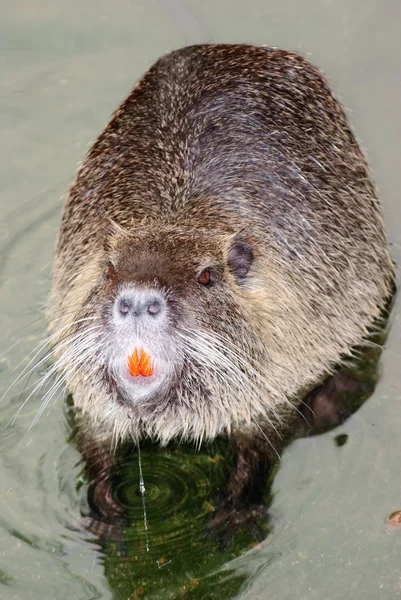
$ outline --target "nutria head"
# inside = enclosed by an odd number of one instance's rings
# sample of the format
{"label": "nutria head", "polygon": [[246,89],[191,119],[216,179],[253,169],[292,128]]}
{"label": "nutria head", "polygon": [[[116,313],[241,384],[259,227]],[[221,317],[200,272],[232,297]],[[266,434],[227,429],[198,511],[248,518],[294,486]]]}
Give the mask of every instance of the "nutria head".
{"label": "nutria head", "polygon": [[[187,359],[183,344],[191,331],[213,331],[216,322],[224,322],[224,314],[230,314],[235,321],[240,308],[232,287],[246,285],[246,278],[254,256],[250,245],[238,239],[231,241],[218,234],[213,235],[169,230],[128,233],[128,235],[116,241],[107,266],[106,283],[99,291],[99,301],[102,307],[102,320],[108,333],[106,342],[107,348],[103,350],[105,368],[111,373],[117,389],[128,405],[138,402],[141,398],[164,394],[180,379]],[[135,349],[143,349],[147,354],[153,367],[151,376],[131,376],[128,369],[127,357],[131,356]]]}
{"label": "nutria head", "polygon": [[[112,425],[115,435],[119,437],[147,434],[165,442],[176,435],[194,439],[211,438],[241,422],[248,422],[260,412],[266,399],[253,375],[255,360],[263,360],[257,311],[253,314],[253,296],[258,294],[259,285],[254,266],[257,261],[257,242],[222,231],[151,227],[129,231],[117,228],[108,236],[102,256],[89,257],[83,273],[87,272],[86,286],[78,276],[75,287],[89,290],[79,310],[73,311],[75,319],[71,343],[66,342],[59,358],[68,370],[68,361],[83,368],[74,369],[70,384],[77,406],[100,423]],[[147,357],[147,370],[129,368],[134,353],[139,361],[141,352]]]}

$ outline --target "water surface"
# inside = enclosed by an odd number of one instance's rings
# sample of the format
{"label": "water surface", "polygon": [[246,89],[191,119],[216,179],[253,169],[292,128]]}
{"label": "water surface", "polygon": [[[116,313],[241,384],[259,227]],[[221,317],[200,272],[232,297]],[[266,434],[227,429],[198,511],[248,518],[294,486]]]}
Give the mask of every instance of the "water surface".
{"label": "water surface", "polygon": [[[120,501],[127,506],[131,525],[118,540],[102,545],[78,528],[83,492],[80,458],[70,438],[66,408],[61,396],[46,410],[31,432],[30,427],[41,404],[41,394],[32,395],[13,426],[0,434],[0,597],[9,600],[41,599],[226,598],[286,600],[392,599],[401,595],[401,535],[386,532],[386,517],[401,508],[400,309],[398,300],[392,314],[392,328],[382,357],[381,378],[374,394],[346,424],[319,437],[298,439],[286,449],[273,483],[270,516],[263,543],[256,544],[242,535],[226,548],[201,535],[214,508],[210,501],[230,467],[229,449],[210,448],[198,454],[187,447],[163,451],[143,448],[144,481],[147,488],[147,523],[145,527],[136,456],[121,465]],[[51,262],[61,210],[61,200],[85,151],[136,80],[161,53],[188,43],[200,41],[247,41],[296,49],[308,55],[326,71],[344,104],[369,155],[380,188],[395,261],[401,263],[400,182],[400,34],[401,10],[399,2],[308,0],[302,2],[209,0],[107,1],[16,0],[3,7],[0,23],[0,331],[0,395],[29,361],[26,356],[45,336],[43,310],[50,284]],[[27,387],[21,394],[7,393],[2,403],[1,420],[5,425],[22,405],[42,373],[40,367],[33,372]]]}

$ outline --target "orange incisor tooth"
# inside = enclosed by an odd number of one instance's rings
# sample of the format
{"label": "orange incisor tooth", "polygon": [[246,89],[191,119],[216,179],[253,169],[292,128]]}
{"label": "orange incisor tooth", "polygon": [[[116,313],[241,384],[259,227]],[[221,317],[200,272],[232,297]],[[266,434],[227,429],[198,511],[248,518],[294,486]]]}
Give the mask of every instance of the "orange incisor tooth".
{"label": "orange incisor tooth", "polygon": [[135,348],[134,352],[128,357],[128,366],[130,375],[134,377],[141,375],[145,377],[150,377],[153,373],[153,369],[151,359],[151,357],[142,349],[139,350]]}

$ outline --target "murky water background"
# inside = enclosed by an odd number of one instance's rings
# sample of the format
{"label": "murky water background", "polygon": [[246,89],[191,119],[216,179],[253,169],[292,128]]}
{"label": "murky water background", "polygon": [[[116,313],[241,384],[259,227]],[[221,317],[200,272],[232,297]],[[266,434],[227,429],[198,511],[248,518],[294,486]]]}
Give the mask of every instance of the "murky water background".
{"label": "murky water background", "polygon": [[[181,478],[173,492],[185,503],[186,525],[174,541],[174,512],[167,512],[159,553],[153,545],[147,563],[132,556],[133,544],[110,544],[104,549],[73,527],[80,515],[80,456],[68,441],[69,431],[62,399],[51,405],[31,432],[27,433],[41,402],[40,394],[31,397],[12,428],[0,433],[0,597],[9,600],[124,598],[226,598],[286,600],[393,599],[401,595],[401,535],[386,532],[386,517],[401,506],[401,375],[400,301],[392,312],[392,328],[382,359],[382,376],[374,394],[344,426],[319,437],[297,440],[286,450],[273,485],[270,531],[263,543],[248,551],[242,541],[228,550],[219,550],[214,541],[198,539],[210,508],[207,503],[208,487],[224,468],[212,452],[193,457],[192,462],[172,451],[155,455],[144,449],[145,481],[150,487],[150,526],[155,514],[166,511],[161,485],[169,476],[158,472],[160,465]],[[26,356],[44,336],[43,308],[50,285],[51,262],[61,208],[60,196],[66,191],[79,160],[133,84],[158,56],[172,48],[198,41],[249,41],[295,49],[307,54],[326,71],[342,101],[352,110],[351,118],[371,160],[380,187],[395,261],[401,264],[400,151],[401,38],[399,32],[401,6],[398,1],[305,0],[301,2],[212,0],[109,1],[15,0],[0,7],[0,395],[7,389],[26,362]],[[20,396],[7,393],[0,414],[2,424],[11,419],[29,393],[29,389]],[[133,506],[137,483],[126,487],[123,500]],[[339,448],[334,439],[338,434],[348,434],[347,443]],[[28,386],[37,381],[40,373],[34,373]]]}

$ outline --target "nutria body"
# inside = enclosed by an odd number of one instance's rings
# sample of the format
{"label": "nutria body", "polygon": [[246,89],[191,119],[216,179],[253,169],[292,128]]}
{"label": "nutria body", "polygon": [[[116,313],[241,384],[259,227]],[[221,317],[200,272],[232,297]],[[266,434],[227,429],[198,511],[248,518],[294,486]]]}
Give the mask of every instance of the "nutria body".
{"label": "nutria body", "polygon": [[[280,50],[242,45],[203,45],[184,48],[163,57],[148,71],[116,113],[83,162],[65,203],[56,256],[49,322],[60,367],[82,417],[86,437],[106,441],[149,436],[164,443],[176,437],[199,441],[231,432],[243,449],[250,440],[263,437],[270,444],[282,436],[305,392],[322,381],[365,338],[389,295],[392,271],[382,213],[367,163],[340,107],[318,70],[301,56]],[[126,362],[134,350],[143,348],[152,359],[153,376],[131,376]]]}

